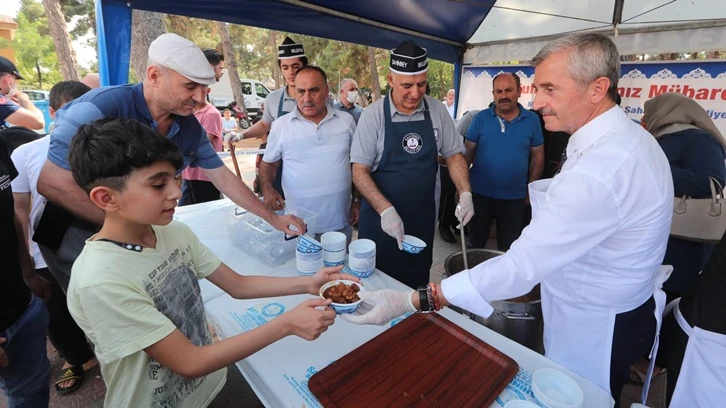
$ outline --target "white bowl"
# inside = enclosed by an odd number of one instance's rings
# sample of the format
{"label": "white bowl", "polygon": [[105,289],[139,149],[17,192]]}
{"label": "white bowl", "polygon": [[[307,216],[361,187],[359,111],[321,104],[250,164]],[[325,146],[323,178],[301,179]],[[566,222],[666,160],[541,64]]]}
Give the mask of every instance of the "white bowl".
{"label": "white bowl", "polygon": [[510,401],[504,405],[504,408],[540,408],[540,406],[534,403],[528,402],[530,401],[520,400],[512,400]]}
{"label": "white bowl", "polygon": [[349,244],[349,251],[350,257],[361,259],[368,259],[376,254],[376,246],[375,242],[369,239],[358,239]]}
{"label": "white bowl", "polygon": [[428,245],[424,241],[414,236],[410,235],[404,235],[403,244],[402,243],[403,250],[412,254],[417,254],[423,251],[423,249]]}
{"label": "white bowl", "polygon": [[546,408],[581,408],[584,398],[583,392],[579,385],[571,378],[567,375],[555,369],[546,368],[535,371],[532,378],[532,390],[537,401]]}
{"label": "white bowl", "polygon": [[323,248],[322,244],[313,238],[305,235],[300,235],[298,238],[298,242],[297,249],[301,252],[306,252],[308,253],[321,251]]}
{"label": "white bowl", "polygon": [[320,241],[325,251],[333,252],[342,251],[344,252],[346,250],[346,246],[347,238],[345,234],[337,231],[330,231],[332,232],[327,232],[321,235]]}
{"label": "white bowl", "polygon": [[[335,310],[337,314],[347,313],[351,313],[355,311],[363,300],[358,301],[353,303],[346,304],[333,302],[329,305]],[[320,289],[319,294],[321,298],[325,299],[323,295],[326,290],[331,287],[340,284],[338,283],[343,283],[349,286],[352,285],[357,285],[360,289],[360,291],[364,291],[366,289],[361,284],[353,281],[347,280],[337,280],[326,283]]]}

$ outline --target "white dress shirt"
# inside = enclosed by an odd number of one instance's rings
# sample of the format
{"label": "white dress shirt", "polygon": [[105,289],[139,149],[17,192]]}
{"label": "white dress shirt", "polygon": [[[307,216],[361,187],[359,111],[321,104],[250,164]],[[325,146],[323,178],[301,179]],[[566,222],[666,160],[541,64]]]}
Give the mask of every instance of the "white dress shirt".
{"label": "white dress shirt", "polygon": [[287,205],[292,208],[303,208],[318,214],[316,226],[308,226],[311,233],[321,233],[338,230],[348,225],[352,184],[350,160],[350,145],[357,126],[351,114],[333,109],[332,105],[328,104],[326,117],[318,124],[304,118],[296,107],[292,112],[277,119],[272,124],[263,160],[268,163],[283,160],[282,185]]}
{"label": "white dress shirt", "polygon": [[542,204],[527,227],[505,255],[497,257],[443,281],[441,292],[450,303],[483,316],[489,316],[493,308],[486,302],[512,298],[527,293],[541,281],[556,300],[584,308],[611,308],[620,313],[632,310],[647,300],[653,293],[653,286],[665,253],[673,207],[673,184],[668,161],[655,139],[641,127],[629,120],[620,107],[616,106],[586,124],[571,136],[567,149],[567,159],[560,174],[553,179],[533,183],[548,183]]}

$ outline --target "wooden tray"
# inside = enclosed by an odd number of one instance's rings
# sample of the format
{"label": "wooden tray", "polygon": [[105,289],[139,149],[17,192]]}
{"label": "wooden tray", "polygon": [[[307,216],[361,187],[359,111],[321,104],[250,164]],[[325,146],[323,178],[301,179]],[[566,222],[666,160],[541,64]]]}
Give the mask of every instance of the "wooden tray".
{"label": "wooden tray", "polygon": [[341,358],[311,377],[307,386],[324,407],[488,407],[518,372],[518,366],[515,361],[445,318],[435,313],[416,313]]}

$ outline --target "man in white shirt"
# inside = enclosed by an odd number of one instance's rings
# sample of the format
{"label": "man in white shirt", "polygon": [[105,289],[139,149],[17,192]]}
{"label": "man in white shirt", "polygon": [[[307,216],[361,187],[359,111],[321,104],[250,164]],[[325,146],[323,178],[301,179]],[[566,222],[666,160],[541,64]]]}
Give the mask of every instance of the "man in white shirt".
{"label": "man in white shirt", "polygon": [[[302,208],[318,214],[317,226],[309,231],[317,235],[330,231],[341,231],[351,240],[351,224],[356,222],[361,200],[351,203],[352,178],[349,162],[351,141],[356,129],[355,121],[350,114],[335,109],[326,101],[328,93],[327,78],[323,70],[313,66],[305,66],[298,71],[295,77],[296,108],[289,114],[281,116],[272,123],[268,144],[260,168],[260,183],[265,203],[276,210],[281,209],[283,204],[293,209]],[[282,160],[285,164],[281,179],[285,196],[284,200],[273,187],[276,170]]]}
{"label": "man in white shirt", "polygon": [[533,106],[543,114],[547,130],[572,133],[566,151],[567,157],[560,173],[552,179],[540,180],[529,184],[533,219],[507,253],[446,279],[434,288],[431,303],[427,292],[367,292],[359,297],[375,306],[369,313],[345,318],[360,323],[381,323],[396,315],[422,307],[454,305],[487,317],[494,311],[488,302],[516,297],[528,293],[536,284],[541,283],[545,355],[612,393],[618,407],[622,385],[629,379],[629,365],[640,359],[651,348],[666,297],[660,287],[665,278],[659,267],[664,255],[672,217],[673,187],[668,161],[654,138],[629,119],[615,103],[620,67],[618,51],[610,39],[600,34],[579,34],[558,39],[544,47],[534,58],[536,99]]}
{"label": "man in white shirt", "polygon": [[455,119],[455,113],[454,115],[455,107],[455,90],[453,89],[449,89],[447,93],[446,100],[445,104],[447,108],[447,110],[452,119]]}

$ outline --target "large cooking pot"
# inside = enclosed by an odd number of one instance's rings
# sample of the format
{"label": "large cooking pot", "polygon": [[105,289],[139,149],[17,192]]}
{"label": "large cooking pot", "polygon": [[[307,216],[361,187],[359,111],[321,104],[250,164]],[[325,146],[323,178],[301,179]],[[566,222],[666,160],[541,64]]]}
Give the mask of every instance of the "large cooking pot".
{"label": "large cooking pot", "polygon": [[[485,318],[480,316],[472,315],[473,320],[539,353],[544,353],[543,340],[543,324],[539,284],[526,295],[511,299],[489,302],[494,309],[492,316]],[[467,260],[470,268],[487,260],[503,254],[503,252],[484,249],[467,249]],[[464,268],[462,252],[458,252],[451,255],[445,260],[444,267],[447,276],[451,276],[465,269]],[[467,312],[455,307],[451,309],[461,313]]]}

